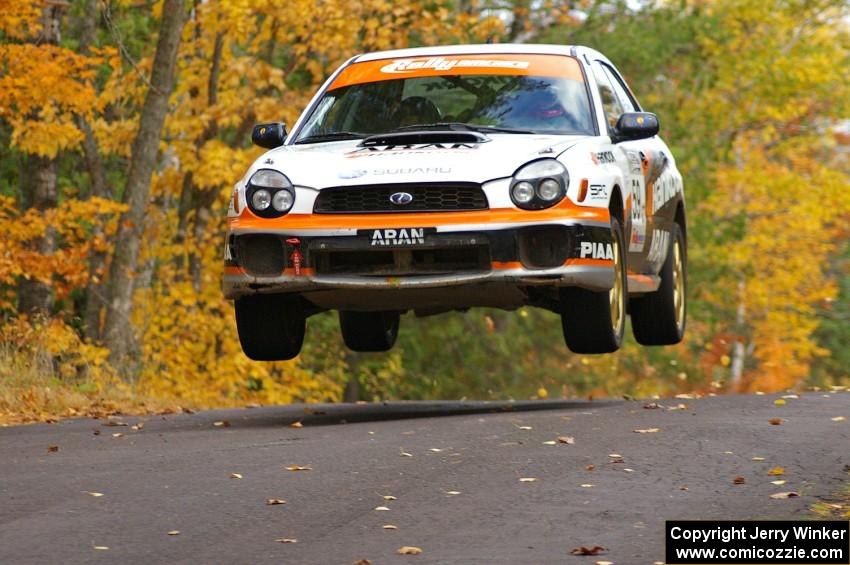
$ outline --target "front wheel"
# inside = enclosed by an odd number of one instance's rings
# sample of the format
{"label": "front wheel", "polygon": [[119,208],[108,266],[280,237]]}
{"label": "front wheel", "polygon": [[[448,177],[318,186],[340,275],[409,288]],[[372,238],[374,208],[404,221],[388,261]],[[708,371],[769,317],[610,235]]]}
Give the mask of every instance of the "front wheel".
{"label": "front wheel", "polygon": [[400,323],[400,312],[389,311],[367,312],[339,311],[339,319],[342,336],[347,347],[355,352],[382,352],[390,350],[396,342]]}
{"label": "front wheel", "polygon": [[643,345],[669,345],[678,343],[683,339],[686,322],[686,239],[680,227],[674,223],[671,244],[668,249],[667,256],[660,272],[661,281],[658,289],[654,292],[630,299],[630,308],[633,333],[637,342]]}
{"label": "front wheel", "polygon": [[306,317],[301,304],[297,298],[285,295],[250,295],[235,300],[236,322],[240,343],[246,356],[255,361],[267,361],[288,360],[297,356],[302,348],[306,326]]}
{"label": "front wheel", "polygon": [[611,224],[614,283],[610,291],[598,292],[576,287],[565,287],[560,290],[561,313],[563,333],[567,347],[575,353],[589,354],[608,353],[618,350],[622,344],[626,313],[626,268],[622,229],[617,218],[612,216]]}

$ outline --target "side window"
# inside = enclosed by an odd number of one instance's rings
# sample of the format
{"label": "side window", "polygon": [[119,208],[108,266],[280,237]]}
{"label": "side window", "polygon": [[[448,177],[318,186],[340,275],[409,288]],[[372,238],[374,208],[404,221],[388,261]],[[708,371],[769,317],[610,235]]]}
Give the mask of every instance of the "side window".
{"label": "side window", "polygon": [[625,112],[633,112],[637,111],[637,107],[632,98],[627,91],[623,84],[622,80],[616,72],[607,65],[601,64],[620,101],[623,107]]}
{"label": "side window", "polygon": [[599,91],[606,120],[610,129],[614,128],[620,115],[624,112],[622,104],[613,87],[607,75],[598,61],[594,61],[592,65],[593,75]]}

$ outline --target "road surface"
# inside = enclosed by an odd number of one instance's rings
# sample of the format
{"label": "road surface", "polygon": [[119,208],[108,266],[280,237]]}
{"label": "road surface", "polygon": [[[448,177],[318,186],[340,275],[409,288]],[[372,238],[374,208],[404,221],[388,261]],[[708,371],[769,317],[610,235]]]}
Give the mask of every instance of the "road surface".
{"label": "road surface", "polygon": [[[810,392],[776,405],[777,395],[658,400],[656,408],[644,401],[487,403],[400,403],[360,405],[270,407],[163,416],[117,417],[108,420],[81,419],[0,429],[0,563],[231,563],[354,564],[460,563],[465,564],[593,564],[597,559],[622,564],[652,563],[663,559],[663,520],[685,518],[793,519],[811,517],[810,504],[829,499],[850,480],[850,392]],[[569,551],[580,546],[603,546],[607,551],[599,557],[573,557]],[[800,496],[776,501],[770,494],[795,490]],[[403,545],[422,549],[419,555],[398,555]],[[768,476],[768,469],[783,467],[784,475]],[[269,499],[285,500],[286,504],[266,504]]]}

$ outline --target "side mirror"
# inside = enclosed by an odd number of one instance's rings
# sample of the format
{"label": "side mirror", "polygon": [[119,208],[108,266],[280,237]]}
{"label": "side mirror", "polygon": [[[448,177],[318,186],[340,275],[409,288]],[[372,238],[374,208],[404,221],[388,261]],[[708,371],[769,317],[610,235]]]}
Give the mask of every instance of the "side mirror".
{"label": "side mirror", "polygon": [[275,121],[274,123],[265,123],[257,124],[253,127],[252,136],[252,143],[256,145],[267,149],[271,149],[282,146],[287,136],[286,125]]}
{"label": "side mirror", "polygon": [[655,114],[647,112],[633,112],[621,114],[617,122],[613,140],[615,143],[623,141],[637,140],[649,138],[658,134],[659,130],[659,121]]}

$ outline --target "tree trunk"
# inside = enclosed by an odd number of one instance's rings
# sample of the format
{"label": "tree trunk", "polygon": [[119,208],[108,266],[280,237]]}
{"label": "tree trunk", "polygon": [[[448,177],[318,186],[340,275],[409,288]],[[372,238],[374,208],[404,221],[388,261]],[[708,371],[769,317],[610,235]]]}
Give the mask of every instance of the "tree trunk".
{"label": "tree trunk", "polygon": [[177,55],[185,19],[185,0],[164,0],[159,36],[152,69],[150,84],[140,118],[139,127],[132,148],[130,166],[123,200],[129,207],[120,220],[110,272],[110,288],[104,333],[104,342],[110,350],[110,360],[116,367],[126,358],[132,337],[130,321],[134,283],[144,226],[144,219],[149,197],[151,179],[156,163],[159,143],[168,106],[169,95],[172,89]]}
{"label": "tree trunk", "polygon": [[[22,187],[22,201],[24,209],[34,208],[40,211],[44,211],[57,206],[58,198],[56,164],[54,159],[30,154],[27,159]],[[32,279],[22,279],[19,284],[18,291],[19,300],[18,311],[24,314],[50,314],[53,297],[52,288],[49,282]],[[40,237],[34,240],[32,244],[41,254],[46,255],[52,254],[55,249],[55,229],[49,226],[45,233]]]}
{"label": "tree trunk", "polygon": [[[22,202],[24,210],[32,208],[42,211],[57,207],[58,195],[56,165],[56,158],[46,157],[32,154],[27,156],[22,183]],[[25,314],[49,314],[52,305],[53,295],[52,288],[49,282],[32,279],[21,279],[18,288],[18,312]],[[42,9],[40,35],[30,40],[37,44],[58,44],[60,39],[61,15],[62,6],[47,5]],[[44,234],[31,243],[41,254],[48,255],[55,251],[56,241],[55,230],[49,226]]]}

